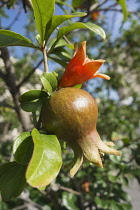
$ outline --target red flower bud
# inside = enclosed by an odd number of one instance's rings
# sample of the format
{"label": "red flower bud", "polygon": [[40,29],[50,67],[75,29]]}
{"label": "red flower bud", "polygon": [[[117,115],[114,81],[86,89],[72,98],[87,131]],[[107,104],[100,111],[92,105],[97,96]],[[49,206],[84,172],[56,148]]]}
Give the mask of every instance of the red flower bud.
{"label": "red flower bud", "polygon": [[99,60],[89,59],[86,55],[86,41],[84,41],[79,48],[76,46],[75,52],[73,57],[70,61],[66,67],[66,69],[60,80],[59,85],[59,87],[70,87],[74,86],[78,84],[81,84],[87,81],[92,78],[99,77],[109,80],[110,78],[110,77],[104,74],[100,74],[99,75],[98,70],[105,61],[106,60]]}

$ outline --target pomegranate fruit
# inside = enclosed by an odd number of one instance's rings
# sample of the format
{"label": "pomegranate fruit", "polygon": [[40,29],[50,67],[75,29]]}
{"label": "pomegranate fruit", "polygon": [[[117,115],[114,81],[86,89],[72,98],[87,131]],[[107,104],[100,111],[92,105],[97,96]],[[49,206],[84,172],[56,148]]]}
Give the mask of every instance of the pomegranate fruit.
{"label": "pomegranate fruit", "polygon": [[96,129],[96,125],[98,114],[98,108],[96,103],[93,97],[87,92],[83,90],[71,87],[67,88],[63,88],[57,91],[53,95],[43,108],[41,117],[42,123],[43,128],[50,134],[55,134],[59,140],[65,141],[71,146],[74,151],[75,156],[73,161],[74,166],[71,172],[71,176],[73,176],[79,168],[83,161],[83,157],[84,157],[91,162],[103,168],[102,161],[100,156],[105,153],[116,155],[120,155],[120,152],[110,147],[114,146],[114,144],[109,142],[105,142],[105,143],[101,140],[99,135]]}

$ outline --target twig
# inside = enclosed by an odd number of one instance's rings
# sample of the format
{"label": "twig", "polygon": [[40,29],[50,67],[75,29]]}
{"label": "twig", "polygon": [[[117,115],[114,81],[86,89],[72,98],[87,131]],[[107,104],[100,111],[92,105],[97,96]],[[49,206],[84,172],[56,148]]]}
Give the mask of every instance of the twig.
{"label": "twig", "polygon": [[103,0],[102,2],[91,5],[91,7],[89,8],[86,16],[80,18],[80,22],[84,22],[82,21],[89,16],[93,11],[96,11],[94,10],[101,6],[109,0]]}
{"label": "twig", "polygon": [[44,60],[44,72],[48,72],[47,73],[49,72],[48,66],[47,57],[46,47],[45,46],[43,50]]}
{"label": "twig", "polygon": [[102,2],[94,4],[90,7],[90,12],[98,8],[99,7],[100,7],[108,1],[109,0],[103,0]]}
{"label": "twig", "polygon": [[24,78],[17,86],[18,90],[23,84],[24,83],[32,76],[32,75],[35,71],[41,64],[43,61],[43,60],[42,58],[34,68],[33,66],[33,68],[27,76],[25,77]]}
{"label": "twig", "polygon": [[41,112],[40,115],[36,125],[36,128],[39,130],[41,126]]}
{"label": "twig", "polygon": [[58,187],[62,190],[64,190],[71,193],[75,194],[80,196],[82,194],[78,192],[69,188],[62,186]]}
{"label": "twig", "polygon": [[15,106],[15,110],[18,116],[18,118],[21,123],[23,130],[25,131],[29,130],[30,126],[30,120],[29,115],[22,110],[19,104],[18,97],[19,99],[20,92],[18,88],[17,87],[15,73],[15,69],[10,59],[10,55],[8,49],[5,47],[0,49],[1,51],[1,57],[3,60],[5,67],[5,77],[3,79],[9,90],[13,100],[13,102]]}
{"label": "twig", "polygon": [[[64,34],[62,37],[68,44],[72,44],[70,42]],[[58,32],[59,31],[59,27],[57,27]]]}
{"label": "twig", "polygon": [[27,206],[26,202],[25,204],[18,206],[12,209],[13,210],[21,210],[27,207]]}
{"label": "twig", "polygon": [[7,107],[15,110],[15,107],[10,105],[6,103],[0,103],[0,107]]}
{"label": "twig", "polygon": [[36,114],[36,112],[32,112],[33,119],[33,123],[36,128],[37,123]]}

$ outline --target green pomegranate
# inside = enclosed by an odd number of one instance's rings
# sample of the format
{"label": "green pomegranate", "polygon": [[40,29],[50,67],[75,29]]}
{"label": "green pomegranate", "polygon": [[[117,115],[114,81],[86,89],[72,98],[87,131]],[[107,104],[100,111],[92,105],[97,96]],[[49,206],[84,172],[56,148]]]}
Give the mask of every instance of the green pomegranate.
{"label": "green pomegranate", "polygon": [[75,155],[73,164],[75,165],[71,171],[71,176],[73,176],[81,165],[83,161],[83,157],[95,164],[103,168],[100,155],[104,153],[112,154],[116,155],[120,155],[120,152],[110,147],[114,146],[113,142],[103,142],[100,138],[98,133],[96,129],[96,125],[98,114],[98,108],[96,103],[93,97],[87,92],[83,90],[71,87],[67,88],[63,88],[55,92],[54,94],[50,99],[45,105],[42,111],[41,117],[43,128],[50,134],[55,134],[59,140],[65,141],[71,146],[74,151]]}

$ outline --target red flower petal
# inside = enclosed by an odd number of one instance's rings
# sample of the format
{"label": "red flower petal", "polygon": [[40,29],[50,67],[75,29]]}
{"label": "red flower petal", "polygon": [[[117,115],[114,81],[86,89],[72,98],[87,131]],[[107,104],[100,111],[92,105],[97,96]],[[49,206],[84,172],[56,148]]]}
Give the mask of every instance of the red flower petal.
{"label": "red flower petal", "polygon": [[97,72],[98,70],[105,61],[103,60],[92,60],[86,57],[86,41],[83,41],[80,46],[78,50],[77,45],[75,45],[75,52],[73,57],[70,61],[66,67],[66,69],[60,80],[59,85],[59,87],[70,87],[74,86],[78,84],[81,84],[87,81],[92,78],[99,77],[110,80],[109,79],[111,78],[109,76],[102,74],[98,74]]}
{"label": "red flower petal", "polygon": [[72,66],[75,65],[83,65],[84,62],[86,58],[86,41],[83,41],[78,50],[76,50],[76,54],[75,52],[74,56],[70,61],[68,65]]}
{"label": "red flower petal", "polygon": [[93,78],[99,77],[107,80],[110,80],[110,77],[108,75],[104,74],[97,74],[92,77]]}
{"label": "red flower petal", "polygon": [[91,61],[87,63],[84,65],[83,64],[82,70],[82,74],[84,74],[86,78],[86,76],[87,74],[87,77],[92,78],[93,76],[98,70],[105,61],[106,60],[94,60],[92,61],[91,59]]}

